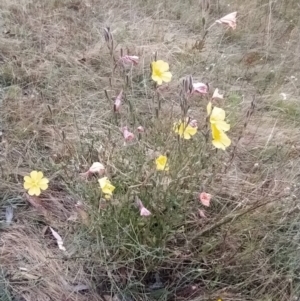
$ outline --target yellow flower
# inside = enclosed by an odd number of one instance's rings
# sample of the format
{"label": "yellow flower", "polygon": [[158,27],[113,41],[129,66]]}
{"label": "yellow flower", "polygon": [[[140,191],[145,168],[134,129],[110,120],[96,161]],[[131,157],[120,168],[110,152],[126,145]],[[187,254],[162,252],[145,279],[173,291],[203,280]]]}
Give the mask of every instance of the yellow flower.
{"label": "yellow flower", "polygon": [[194,135],[197,133],[197,126],[192,126],[186,122],[180,121],[179,122],[174,124],[174,129],[175,133],[179,134],[180,137],[185,139],[189,139]]}
{"label": "yellow flower", "polygon": [[37,171],[33,170],[35,171],[31,171],[30,176],[25,176],[24,179],[24,187],[27,191],[28,189],[28,194],[32,196],[34,195],[38,196],[41,194],[41,190],[46,190],[48,187],[49,180],[46,178],[44,178],[44,176],[42,172],[41,171]]}
{"label": "yellow flower", "polygon": [[211,112],[210,118],[210,122],[211,124],[216,126],[219,130],[226,131],[227,131],[230,129],[230,125],[224,121],[225,119],[225,112],[223,109],[216,107],[214,107]]}
{"label": "yellow flower", "polygon": [[102,178],[98,180],[100,187],[102,191],[105,195],[105,198],[108,199],[111,197],[115,188],[116,187],[112,185],[110,181],[107,177],[102,177]]}
{"label": "yellow flower", "polygon": [[231,142],[231,141],[225,133],[224,131],[219,129],[216,124],[211,124],[212,136],[213,139],[212,144],[217,148],[219,148],[225,150],[226,148],[226,147],[230,146]]}
{"label": "yellow flower", "polygon": [[169,170],[168,161],[167,163],[168,159],[166,156],[162,155],[161,155],[157,158],[156,159],[156,169],[159,170],[167,171]]}
{"label": "yellow flower", "polygon": [[169,70],[169,65],[168,63],[161,60],[159,60],[151,63],[152,71],[152,79],[159,85],[161,85],[163,81],[164,82],[170,82],[172,77],[172,76],[171,72],[167,71]]}

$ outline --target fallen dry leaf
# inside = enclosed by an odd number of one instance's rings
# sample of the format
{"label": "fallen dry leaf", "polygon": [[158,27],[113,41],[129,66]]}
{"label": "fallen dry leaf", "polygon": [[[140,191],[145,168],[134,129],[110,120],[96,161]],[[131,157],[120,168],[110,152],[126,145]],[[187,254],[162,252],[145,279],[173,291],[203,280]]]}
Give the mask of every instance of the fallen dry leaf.
{"label": "fallen dry leaf", "polygon": [[57,241],[57,242],[59,249],[64,250],[62,251],[66,251],[65,247],[63,245],[63,241],[60,235],[54,230],[50,227],[49,227],[53,235]]}
{"label": "fallen dry leaf", "polygon": [[79,213],[75,212],[73,213],[68,217],[67,221],[71,221],[74,222],[78,220],[78,214]]}
{"label": "fallen dry leaf", "polygon": [[72,288],[73,293],[74,292],[79,292],[84,290],[88,290],[89,288],[89,286],[84,284],[79,284],[75,286]]}
{"label": "fallen dry leaf", "polygon": [[206,218],[205,211],[200,209],[198,209],[199,215],[201,218]]}
{"label": "fallen dry leaf", "polygon": [[9,225],[12,221],[13,217],[13,208],[12,206],[8,206],[6,209],[5,215],[6,219],[6,223]]}
{"label": "fallen dry leaf", "polygon": [[42,205],[42,202],[38,197],[34,196],[30,196],[27,194],[25,194],[27,201],[36,209],[46,217],[50,214],[49,213],[46,208]]}
{"label": "fallen dry leaf", "polygon": [[75,206],[78,213],[79,214],[84,225],[88,226],[90,222],[89,220],[89,216],[87,212],[85,211],[82,203],[81,202],[77,202],[77,204]]}

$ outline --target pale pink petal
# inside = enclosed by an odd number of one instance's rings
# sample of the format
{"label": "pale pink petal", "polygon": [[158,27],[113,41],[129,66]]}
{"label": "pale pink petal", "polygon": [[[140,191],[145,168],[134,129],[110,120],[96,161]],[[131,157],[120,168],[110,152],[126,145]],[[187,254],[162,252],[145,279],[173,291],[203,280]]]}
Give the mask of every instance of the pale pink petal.
{"label": "pale pink petal", "polygon": [[138,126],[137,129],[138,132],[140,133],[144,132],[144,128],[142,126]]}
{"label": "pale pink petal", "polygon": [[207,193],[203,192],[199,194],[199,198],[201,202],[204,206],[209,207],[210,205],[211,195]]}
{"label": "pale pink petal", "polygon": [[133,133],[129,131],[127,127],[123,127],[122,130],[124,139],[126,140],[124,141],[132,141],[134,138],[135,137]]}
{"label": "pale pink petal", "polygon": [[206,218],[205,211],[200,209],[198,209],[199,216],[203,218]]}
{"label": "pale pink petal", "polygon": [[193,83],[193,92],[191,93],[206,94],[208,93],[208,85],[204,83]]}
{"label": "pale pink petal", "polygon": [[124,64],[122,65],[137,65],[139,60],[139,57],[138,56],[134,56],[126,55],[120,58],[120,62]]}
{"label": "pale pink petal", "polygon": [[123,89],[122,91],[121,89],[121,91],[117,97],[116,98],[114,104],[114,110],[115,112],[119,112],[122,102]]}
{"label": "pale pink petal", "polygon": [[216,88],[213,94],[212,99],[223,99],[223,95],[221,94],[219,94],[219,92],[218,88]]}
{"label": "pale pink petal", "polygon": [[104,173],[105,169],[104,165],[99,162],[94,162],[89,169],[89,170],[83,173],[80,173],[81,176],[86,178],[90,176],[92,174],[99,173],[97,174],[102,175]]}
{"label": "pale pink petal", "polygon": [[143,216],[150,216],[151,214],[151,212],[146,208],[145,207],[142,202],[137,196],[136,199],[136,205],[139,209],[140,211],[140,215]]}
{"label": "pale pink petal", "polygon": [[227,15],[216,21],[216,23],[223,24],[227,25],[233,29],[237,28],[236,27],[236,18],[237,12],[232,12],[234,13],[231,13]]}
{"label": "pale pink petal", "polygon": [[141,200],[137,197],[136,198],[136,205],[139,209],[140,211],[143,207],[144,209],[144,206]]}
{"label": "pale pink petal", "polygon": [[143,216],[150,216],[151,214],[151,212],[147,209],[144,207],[142,207],[140,211],[140,215]]}
{"label": "pale pink petal", "polygon": [[89,172],[93,173],[97,173],[101,174],[103,173],[105,169],[104,165],[99,162],[94,162],[89,169]]}

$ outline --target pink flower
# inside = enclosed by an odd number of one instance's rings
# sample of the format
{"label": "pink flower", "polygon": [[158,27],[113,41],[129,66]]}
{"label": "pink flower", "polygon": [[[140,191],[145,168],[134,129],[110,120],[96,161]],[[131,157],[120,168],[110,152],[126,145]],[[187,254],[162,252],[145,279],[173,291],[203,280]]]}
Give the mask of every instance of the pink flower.
{"label": "pink flower", "polygon": [[123,136],[125,140],[125,141],[129,142],[133,140],[135,137],[133,133],[128,130],[127,126],[126,126],[122,128]]}
{"label": "pink flower", "polygon": [[146,208],[145,207],[142,202],[137,196],[136,198],[136,204],[138,207],[140,211],[140,216],[150,216],[151,214],[151,212]]}
{"label": "pink flower", "polygon": [[138,126],[137,129],[137,130],[139,133],[143,133],[144,132],[144,128],[142,126]]}
{"label": "pink flower", "polygon": [[116,98],[114,104],[114,112],[119,112],[122,102],[123,89],[122,91],[121,89],[121,91],[117,97]]}
{"label": "pink flower", "polygon": [[194,128],[197,128],[198,125],[197,120],[193,119],[189,121],[189,125]]}
{"label": "pink flower", "polygon": [[223,99],[223,95],[221,94],[219,94],[219,92],[218,88],[216,88],[213,94],[212,99]]}
{"label": "pink flower", "polygon": [[89,176],[93,174],[94,174],[98,173],[97,174],[101,175],[105,172],[105,168],[104,165],[99,162],[94,162],[91,166],[88,171],[85,172],[80,174],[82,176],[88,177]]}
{"label": "pink flower", "polygon": [[207,193],[203,192],[199,194],[199,198],[201,202],[204,206],[209,207],[210,205],[211,195]]}
{"label": "pink flower", "polygon": [[204,83],[200,83],[201,82],[197,83],[193,83],[193,92],[191,93],[202,94],[207,94],[208,92],[208,85]]}
{"label": "pink flower", "polygon": [[123,66],[128,65],[137,65],[139,60],[139,57],[137,56],[124,55],[126,56],[122,56],[119,60],[123,65]]}
{"label": "pink flower", "polygon": [[216,23],[223,24],[227,25],[233,29],[237,28],[236,27],[236,18],[237,12],[233,12],[229,14],[216,21]]}

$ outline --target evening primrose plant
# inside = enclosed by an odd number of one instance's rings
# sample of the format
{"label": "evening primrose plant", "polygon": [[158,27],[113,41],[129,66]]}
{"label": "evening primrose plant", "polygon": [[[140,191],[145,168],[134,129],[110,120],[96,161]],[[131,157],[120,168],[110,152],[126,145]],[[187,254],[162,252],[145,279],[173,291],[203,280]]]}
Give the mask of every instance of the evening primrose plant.
{"label": "evening primrose plant", "polygon": [[[119,56],[116,51],[116,41],[110,29],[105,28],[105,38],[111,63],[109,84],[110,88],[104,91],[109,112],[101,129],[104,133],[95,162],[78,173],[79,177],[72,178],[69,184],[90,206],[89,211],[83,213],[81,207],[76,208],[85,222],[89,221],[92,230],[90,234],[100,241],[104,239],[109,245],[109,255],[121,254],[125,261],[140,257],[146,266],[145,270],[157,264],[150,255],[158,253],[165,257],[166,246],[177,239],[177,235],[184,235],[186,230],[186,221],[196,220],[202,224],[211,213],[216,199],[213,190],[213,182],[226,155],[226,150],[231,146],[231,141],[227,134],[231,128],[225,111],[217,101],[224,100],[218,89],[211,93],[209,84],[192,80],[192,75],[187,75],[180,81],[182,74],[176,74],[171,63],[166,59],[159,59],[157,52],[154,58],[137,56],[135,50],[124,55],[122,47]],[[48,181],[41,172],[34,171],[24,179],[24,187],[30,195],[40,195],[48,186]],[[155,109],[157,113],[141,118],[138,100]],[[144,60],[151,61],[150,66],[145,71],[141,65]],[[141,88],[141,77],[145,86],[145,93]],[[172,109],[171,104],[175,104],[176,110]]]}

